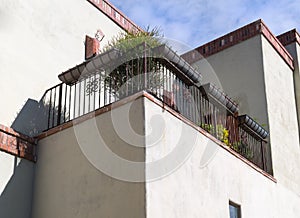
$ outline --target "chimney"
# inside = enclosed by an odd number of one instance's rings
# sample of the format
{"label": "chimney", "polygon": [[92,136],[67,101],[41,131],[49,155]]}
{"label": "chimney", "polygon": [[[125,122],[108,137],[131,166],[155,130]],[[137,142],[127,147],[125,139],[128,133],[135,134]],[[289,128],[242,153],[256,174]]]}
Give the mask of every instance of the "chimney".
{"label": "chimney", "polygon": [[90,37],[87,35],[86,34],[85,45],[85,60],[87,60],[97,55],[98,53],[99,55],[100,47],[100,42],[95,38]]}

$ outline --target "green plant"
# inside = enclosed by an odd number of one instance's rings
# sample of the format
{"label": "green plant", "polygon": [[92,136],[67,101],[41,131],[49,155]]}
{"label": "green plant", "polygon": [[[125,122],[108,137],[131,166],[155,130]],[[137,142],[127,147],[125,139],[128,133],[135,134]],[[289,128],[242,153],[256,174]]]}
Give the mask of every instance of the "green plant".
{"label": "green plant", "polygon": [[229,130],[227,129],[222,125],[217,125],[217,137],[228,146],[230,146],[229,141]]}
{"label": "green plant", "polygon": [[213,135],[215,135],[217,138],[228,146],[230,146],[229,139],[229,130],[225,128],[222,124],[217,124],[216,127],[214,125],[210,124],[207,124],[203,123],[199,126],[202,128]]}
{"label": "green plant", "polygon": [[149,27],[144,31],[121,33],[110,41],[103,51],[107,51],[113,48],[119,50],[122,55],[115,65],[105,76],[104,85],[110,93],[119,98],[123,97],[141,90],[145,88],[156,90],[162,87],[164,79],[162,75],[162,67],[155,58],[151,57],[151,48],[153,48],[163,44],[162,41],[162,36],[158,28],[150,29]]}
{"label": "green plant", "polygon": [[227,129],[221,124],[216,125],[216,128],[214,125],[210,124],[203,123],[199,125],[200,127],[208,132],[213,135],[214,135],[221,141],[234,150],[238,153],[242,155],[249,160],[251,160],[254,156],[253,152],[250,148],[250,147],[245,140],[246,139],[243,139],[237,142],[230,143],[229,140],[229,130]]}
{"label": "green plant", "polygon": [[202,123],[200,126],[200,127],[210,133],[212,133],[213,127],[213,125],[211,124]]}
{"label": "green plant", "polygon": [[161,33],[160,29],[156,27],[152,28],[151,30],[149,26],[148,26],[145,31],[129,32],[124,33],[124,32],[119,33],[118,35],[112,38],[113,39],[108,42],[108,45],[103,48],[104,52],[109,50],[113,48],[119,49],[120,51],[125,52],[130,50],[143,43],[145,43],[152,48],[153,48],[162,44],[162,39],[163,35]]}
{"label": "green plant", "polygon": [[249,160],[251,160],[252,159],[254,155],[252,150],[250,149],[249,145],[241,141],[237,141],[239,142],[234,142],[231,146],[231,148],[237,152],[242,155]]}

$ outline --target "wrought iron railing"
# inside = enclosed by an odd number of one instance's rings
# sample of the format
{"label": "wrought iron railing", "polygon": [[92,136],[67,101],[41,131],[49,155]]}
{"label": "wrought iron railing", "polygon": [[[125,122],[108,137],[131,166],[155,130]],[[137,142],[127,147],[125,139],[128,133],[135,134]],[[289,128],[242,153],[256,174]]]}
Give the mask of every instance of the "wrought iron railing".
{"label": "wrought iron railing", "polygon": [[[104,69],[95,67],[94,70],[88,70],[88,72],[82,73],[84,69],[91,68],[89,65],[94,63],[90,62],[72,69],[66,73],[74,73],[75,70],[79,72],[80,76],[68,84],[62,83],[52,88],[47,90],[41,100],[43,110],[47,120],[47,127],[44,129],[49,129],[101,108],[140,91],[147,91],[173,109],[204,129],[215,137],[240,154],[267,172],[272,174],[272,167],[270,150],[267,143],[264,139],[267,135],[257,134],[257,130],[250,125],[243,119],[238,117],[238,106],[231,99],[212,84],[203,85],[195,84],[184,70],[181,64],[177,64],[161,56],[154,55],[150,49],[146,49],[139,55],[122,62],[113,68],[109,67]],[[69,75],[64,75],[65,79]]]}
{"label": "wrought iron railing", "polygon": [[255,137],[243,128],[239,127],[238,131],[239,133],[239,141],[235,142],[233,145],[233,149],[249,160],[253,162],[262,169],[266,169],[267,167],[267,161],[265,157],[266,149],[267,142],[266,141],[259,138],[260,137]]}

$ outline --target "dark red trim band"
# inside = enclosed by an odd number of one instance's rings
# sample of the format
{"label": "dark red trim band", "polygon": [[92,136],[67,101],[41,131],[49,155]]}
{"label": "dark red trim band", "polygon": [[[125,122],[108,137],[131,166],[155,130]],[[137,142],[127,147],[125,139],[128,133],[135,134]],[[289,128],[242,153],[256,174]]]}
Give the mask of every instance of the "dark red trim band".
{"label": "dark red trim band", "polygon": [[89,2],[106,15],[113,21],[117,24],[122,28],[128,32],[132,32],[143,31],[140,27],[133,22],[127,17],[119,10],[109,2],[104,0],[86,0]]}
{"label": "dark red trim band", "polygon": [[290,44],[294,42],[297,42],[300,46],[300,34],[296,31],[298,30],[294,29],[277,36],[277,37],[280,42],[285,46]]}
{"label": "dark red trim band", "polygon": [[18,157],[26,159],[30,161],[36,162],[36,142],[34,139],[18,133],[13,130],[12,128],[6,127],[0,124],[0,150]]}
{"label": "dark red trim band", "polygon": [[261,19],[260,19],[225,35],[201,46],[182,55],[182,57],[190,63],[194,63],[199,60],[217,53],[223,50],[255,36],[259,34],[263,34],[264,36],[289,66],[292,69],[294,69],[294,65],[292,56],[288,52],[276,37],[269,29]]}

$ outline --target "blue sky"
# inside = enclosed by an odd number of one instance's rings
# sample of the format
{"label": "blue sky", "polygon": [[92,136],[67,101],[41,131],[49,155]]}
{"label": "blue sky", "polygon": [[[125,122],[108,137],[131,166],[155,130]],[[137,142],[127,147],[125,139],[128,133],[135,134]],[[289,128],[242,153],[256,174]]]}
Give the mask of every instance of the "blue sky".
{"label": "blue sky", "polygon": [[110,0],[114,5],[128,16],[132,20],[141,27],[146,27],[150,24],[150,27],[160,27],[165,37],[177,40],[193,48],[201,45],[236,29],[260,18],[262,19],[275,35],[285,32],[296,27],[300,32],[300,0],[279,0],[275,1],[267,0],[189,0],[182,1],[176,0],[154,0],[150,1],[128,0],[124,1]]}

